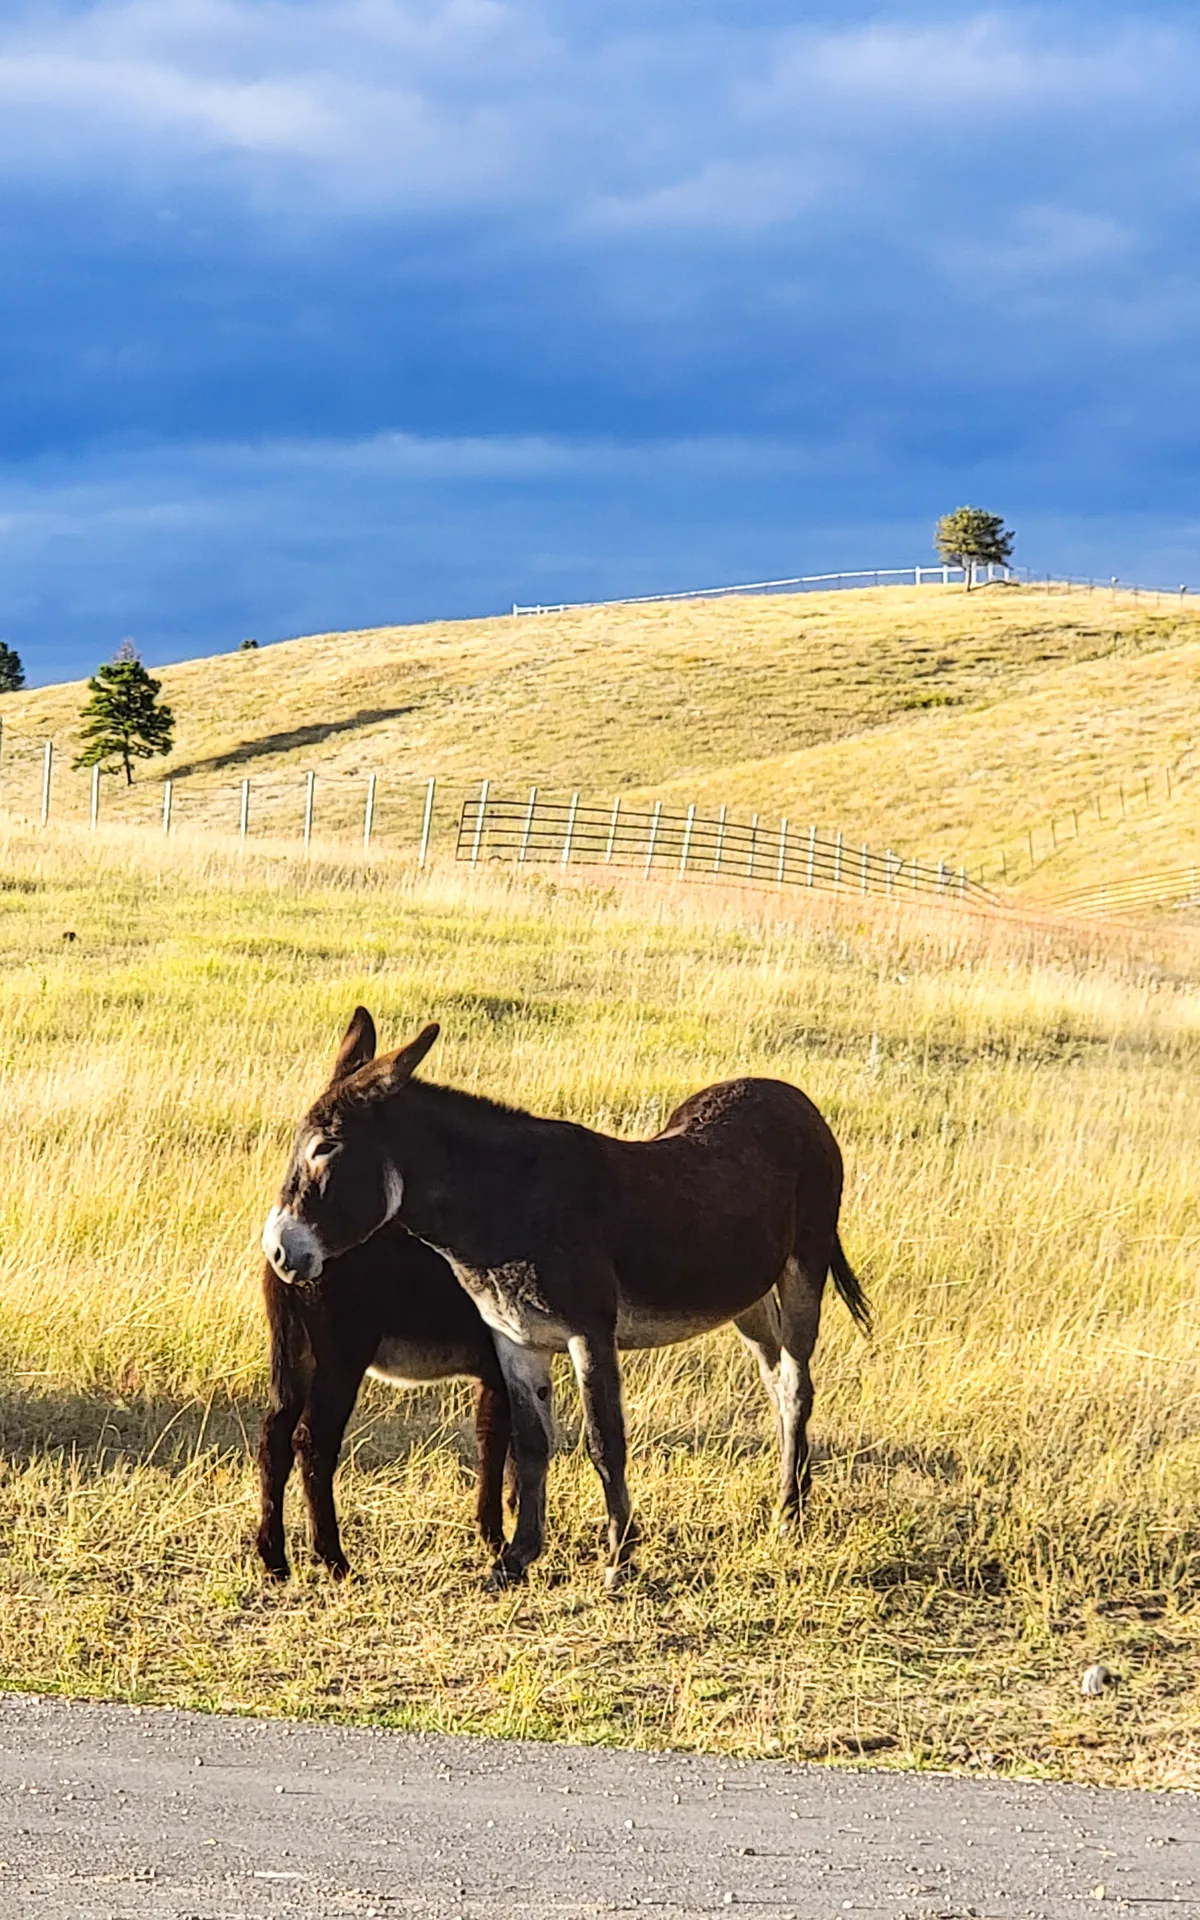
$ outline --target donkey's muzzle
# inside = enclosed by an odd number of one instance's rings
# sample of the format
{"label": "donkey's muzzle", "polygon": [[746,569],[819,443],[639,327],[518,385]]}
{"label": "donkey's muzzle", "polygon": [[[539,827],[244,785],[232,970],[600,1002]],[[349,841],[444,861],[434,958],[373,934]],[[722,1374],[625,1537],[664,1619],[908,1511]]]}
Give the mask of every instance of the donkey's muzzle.
{"label": "donkey's muzzle", "polygon": [[272,1207],[262,1234],[262,1247],[266,1257],[279,1279],[288,1284],[305,1284],[318,1278],[324,1266],[324,1251],[314,1231],[304,1222],[277,1207]]}

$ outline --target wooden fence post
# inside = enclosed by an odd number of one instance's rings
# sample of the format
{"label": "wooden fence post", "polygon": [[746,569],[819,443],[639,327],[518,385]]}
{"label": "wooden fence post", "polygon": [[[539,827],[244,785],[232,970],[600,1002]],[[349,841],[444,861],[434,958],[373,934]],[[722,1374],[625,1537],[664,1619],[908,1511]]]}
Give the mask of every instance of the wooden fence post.
{"label": "wooden fence post", "polygon": [[714,873],[718,873],[720,869],[726,827],[727,809],[724,804],[719,808],[716,842],[713,867]]}
{"label": "wooden fence post", "polygon": [[489,786],[489,780],[485,778],[482,782],[478,804],[478,812],[473,840],[470,864],[475,867],[478,861],[481,845]]}
{"label": "wooden fence post", "polygon": [[522,866],[526,862],[529,844],[534,821],[538,789],[534,784],[530,789],[518,856],[518,864]]}
{"label": "wooden fence post", "polygon": [[248,834],[250,798],[250,778],[244,778],[241,785],[240,828],[240,838],[245,841]]}
{"label": "wooden fence post", "polygon": [[373,827],[376,797],[377,775],[373,771],[369,776],[364,818],[363,843],[364,851],[369,850]]}
{"label": "wooden fence post", "polygon": [[92,829],[96,828],[98,820],[100,785],[100,768],[98,763],[93,765],[92,772],[90,804],[90,825]]}
{"label": "wooden fence post", "polygon": [[429,846],[436,788],[436,777],[431,777],[427,784],[418,857],[418,868],[425,868]]}
{"label": "wooden fence post", "polygon": [[561,864],[564,868],[568,865],[571,851],[580,796],[578,790],[572,794],[561,860]]}
{"label": "wooden fence post", "polygon": [[619,794],[614,801],[610,823],[605,855],[605,864],[611,864],[614,852],[620,815],[621,802]]}
{"label": "wooden fence post", "polygon": [[679,871],[681,877],[685,876],[690,847],[696,810],[694,803],[689,805],[686,817]]}
{"label": "wooden fence post", "polygon": [[310,848],[313,826],[315,790],[315,772],[311,770],[307,773],[303,833],[303,843],[306,851]]}
{"label": "wooden fence post", "polygon": [[172,803],[173,795],[173,783],[171,779],[164,780],[162,815],[162,828],[164,835],[169,835],[171,828]]}
{"label": "wooden fence post", "polygon": [[44,750],[41,808],[41,826],[46,826],[49,820],[53,758],[53,742],[47,739]]}
{"label": "wooden fence post", "polygon": [[644,870],[645,875],[649,875],[654,857],[662,809],[662,803],[659,799],[655,804],[652,819]]}

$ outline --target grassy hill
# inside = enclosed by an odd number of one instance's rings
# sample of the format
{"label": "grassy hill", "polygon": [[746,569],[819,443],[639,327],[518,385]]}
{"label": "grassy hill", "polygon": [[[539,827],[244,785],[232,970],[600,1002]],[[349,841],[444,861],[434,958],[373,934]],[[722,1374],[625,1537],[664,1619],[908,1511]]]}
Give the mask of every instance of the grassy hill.
{"label": "grassy hill", "polygon": [[[1200,690],[1200,609],[1172,599],[999,586],[972,594],[937,587],[732,599],[320,635],[162,670],[179,724],[175,754],[145,771],[131,796],[105,782],[106,817],[153,819],[164,773],[174,776],[176,821],[233,828],[241,779],[252,780],[252,829],[298,832],[306,771],[318,773],[318,832],[349,834],[360,820],[367,773],[379,774],[378,835],[412,840],[422,783],[436,773],[452,798],[486,775],[498,785],[719,805],[807,822],[910,855],[966,861],[1009,876],[1043,894],[1118,872],[1182,864],[1195,856],[1191,749]],[[55,816],[84,815],[88,780],[68,767],[83,690],[77,683],[4,698],[0,807],[27,817],[37,809],[41,742],[56,741]],[[1170,798],[1159,769],[1175,768]]]}
{"label": "grassy hill", "polygon": [[[505,873],[279,860],[206,842],[0,829],[0,1152],[0,1673],[13,1688],[570,1740],[1107,1779],[1131,1785],[1194,1786],[1200,1767],[1200,1382],[1195,1276],[1200,1239],[1195,933],[1060,925],[826,895],[786,898],[661,887],[550,889]],[[268,1592],[249,1553],[256,1504],[253,1442],[266,1392],[257,1238],[299,1114],[317,1091],[350,1007],[362,1000],[389,1044],[432,1016],[444,1023],[431,1076],[625,1134],[650,1132],[688,1091],[734,1071],[773,1074],[805,1087],[832,1121],[847,1158],[843,1239],[877,1309],[872,1343],[830,1297],[816,1359],[816,1486],[800,1539],[772,1526],[773,1440],[754,1365],[731,1331],[627,1360],[632,1489],[646,1532],[639,1574],[618,1605],[604,1595],[596,1556],[602,1507],[566,1365],[559,1367],[560,1448],[551,1470],[549,1551],[524,1590],[488,1597],[471,1521],[465,1390],[365,1394],[338,1483],[354,1580],[335,1585],[309,1568],[294,1491],[289,1515],[298,1579]],[[1079,1674],[1100,1659],[1123,1676],[1113,1695],[1084,1701]]]}

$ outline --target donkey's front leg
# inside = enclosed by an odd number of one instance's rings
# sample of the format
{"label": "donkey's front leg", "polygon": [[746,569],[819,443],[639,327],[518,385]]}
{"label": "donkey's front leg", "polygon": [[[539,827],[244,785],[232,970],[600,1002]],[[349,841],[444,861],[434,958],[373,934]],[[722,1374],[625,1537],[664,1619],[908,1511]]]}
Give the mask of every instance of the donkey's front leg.
{"label": "donkey's front leg", "polygon": [[553,1436],[553,1421],[549,1356],[518,1344],[497,1332],[494,1336],[497,1355],[507,1390],[511,1427],[511,1449],[517,1479],[517,1523],[512,1541],[500,1551],[487,1585],[494,1589],[521,1581],[528,1566],[541,1555],[545,1541],[546,1481]]}
{"label": "donkey's front leg", "polygon": [[621,1568],[627,1563],[639,1537],[634,1521],[626,1481],[627,1444],[620,1371],[615,1336],[611,1330],[601,1333],[580,1333],[569,1339],[568,1347],[581,1394],[589,1452],[603,1485],[608,1513],[608,1562],[605,1575],[606,1585],[612,1590],[619,1582]]}

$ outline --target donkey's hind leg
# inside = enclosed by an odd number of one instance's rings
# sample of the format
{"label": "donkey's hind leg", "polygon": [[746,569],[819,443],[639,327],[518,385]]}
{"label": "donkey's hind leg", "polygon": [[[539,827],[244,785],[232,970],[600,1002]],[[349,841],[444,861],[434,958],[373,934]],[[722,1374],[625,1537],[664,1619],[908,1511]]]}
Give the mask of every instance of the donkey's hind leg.
{"label": "donkey's hind leg", "polygon": [[808,1430],[814,1395],[809,1362],[817,1341],[828,1250],[821,1255],[805,1243],[798,1242],[796,1253],[787,1262],[776,1287],[779,1302],[781,1345],[778,1380],[781,1439],[780,1523],[785,1527],[796,1520],[810,1488],[811,1472]]}
{"label": "donkey's hind leg", "polygon": [[744,1313],[736,1317],[734,1324],[738,1332],[755,1356],[772,1414],[778,1447],[782,1447],[779,1389],[779,1373],[781,1354],[779,1306],[773,1290],[763,1297]]}

